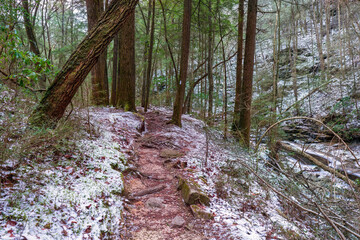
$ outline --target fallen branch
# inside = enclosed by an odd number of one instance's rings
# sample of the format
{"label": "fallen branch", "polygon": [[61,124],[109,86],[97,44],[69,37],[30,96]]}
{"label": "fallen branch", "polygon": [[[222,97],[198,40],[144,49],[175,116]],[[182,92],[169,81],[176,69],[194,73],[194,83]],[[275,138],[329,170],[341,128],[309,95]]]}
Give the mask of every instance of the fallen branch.
{"label": "fallen branch", "polygon": [[322,209],[317,203],[315,203],[316,207],[317,207],[324,217],[335,230],[339,236],[342,240],[346,240],[345,236],[343,234],[338,228],[335,224],[334,221],[331,220]]}

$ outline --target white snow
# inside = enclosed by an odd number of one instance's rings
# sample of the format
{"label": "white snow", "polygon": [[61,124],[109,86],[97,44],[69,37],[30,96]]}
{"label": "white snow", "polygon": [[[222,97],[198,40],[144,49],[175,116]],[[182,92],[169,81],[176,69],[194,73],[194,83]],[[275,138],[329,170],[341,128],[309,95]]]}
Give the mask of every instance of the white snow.
{"label": "white snow", "polygon": [[122,151],[128,144],[119,144],[122,136],[114,133],[101,122],[109,118],[112,124],[121,124],[125,128],[129,127],[134,128],[141,122],[131,113],[110,113],[104,116],[104,111],[95,110],[90,113],[91,121],[98,129],[100,134],[99,138],[90,138],[81,140],[77,144],[79,152],[75,155],[64,157],[58,165],[49,161],[40,165],[34,164],[30,167],[22,167],[21,171],[24,176],[32,174],[35,178],[39,178],[38,184],[31,185],[21,180],[11,189],[3,189],[0,196],[0,233],[1,239],[11,239],[23,237],[31,239],[100,239],[100,236],[116,236],[122,227],[122,218],[123,200],[120,196],[123,189],[123,183],[121,171],[125,169],[126,159]]}

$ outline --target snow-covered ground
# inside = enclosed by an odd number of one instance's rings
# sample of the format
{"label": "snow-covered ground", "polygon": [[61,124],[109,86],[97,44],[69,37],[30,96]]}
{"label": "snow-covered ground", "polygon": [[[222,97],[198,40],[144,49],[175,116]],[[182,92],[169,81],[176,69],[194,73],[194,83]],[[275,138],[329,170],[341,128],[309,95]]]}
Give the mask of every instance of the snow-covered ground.
{"label": "snow-covered ground", "polygon": [[[100,116],[97,109],[90,110],[90,118],[92,123],[99,134],[98,138],[88,136],[76,142],[76,149],[72,149],[72,154],[67,154],[56,160],[48,159],[41,163],[32,162],[12,172],[7,172],[6,174],[16,174],[16,183],[12,186],[2,187],[0,198],[0,233],[1,239],[55,239],[100,239],[100,237],[109,237],[117,235],[122,226],[122,219],[123,199],[121,195],[123,188],[122,172],[126,164],[126,151],[131,143],[124,141],[124,137],[128,137],[125,132],[127,127],[135,128],[140,122],[137,117],[132,114],[122,112],[110,113]],[[106,126],[122,124],[124,128],[123,134],[115,134]],[[104,118],[112,123],[103,124]]]}
{"label": "snow-covered ground", "polygon": [[[76,141],[73,149],[68,149],[57,159],[46,159],[42,162],[28,162],[14,171],[2,171],[2,178],[13,176],[10,182],[3,182],[0,197],[0,231],[1,239],[14,239],[24,237],[28,239],[121,239],[120,231],[124,223],[122,216],[124,199],[121,195],[123,188],[122,172],[127,166],[127,158],[134,153],[133,144],[136,137],[141,134],[137,131],[143,118],[139,115],[110,108],[90,108],[89,112],[85,111],[81,113],[84,123],[90,120],[91,134],[84,134],[82,138]],[[210,239],[216,239],[211,234],[216,230],[225,239],[292,239],[318,239],[303,213],[289,213],[282,198],[259,180],[247,167],[250,168],[266,181],[295,202],[300,202],[284,186],[291,186],[287,178],[266,165],[268,161],[264,147],[258,154],[244,152],[232,139],[224,143],[221,133],[207,126],[200,120],[184,115],[182,128],[170,125],[156,132],[156,137],[165,137],[175,146],[179,146],[187,154],[177,159],[187,163],[187,167],[182,170],[184,175],[193,178],[211,198],[211,205],[206,209],[214,215],[214,221],[208,221],[204,227],[206,236]],[[290,165],[294,165],[294,172],[319,172],[315,167],[299,165],[296,159],[288,158]],[[168,116],[172,112],[164,108],[154,108],[150,110]],[[317,179],[325,178],[329,174],[321,172]],[[337,184],[337,188],[344,188],[345,184]],[[302,215],[300,219],[293,216]]]}
{"label": "snow-covered ground", "polygon": [[[302,223],[295,221],[290,221],[282,216],[282,207],[276,194],[261,186],[253,175],[245,171],[242,172],[250,176],[241,175],[241,166],[237,163],[240,161],[251,166],[256,165],[256,157],[249,154],[241,150],[235,143],[223,142],[221,133],[208,128],[203,121],[198,120],[184,114],[181,128],[174,126],[156,134],[163,136],[167,136],[175,140],[174,145],[180,145],[185,142],[188,146],[186,155],[178,159],[187,163],[188,167],[184,172],[185,175],[194,179],[211,198],[211,206],[206,209],[214,215],[214,222],[210,222],[206,227],[210,230],[216,229],[223,233],[224,239],[274,239],[281,236],[283,232],[293,232],[294,236],[301,235],[304,239],[312,237],[310,229]],[[224,169],[229,169],[229,165],[237,177],[231,177],[224,173]],[[221,197],[217,187],[218,184],[224,184],[220,186],[225,193],[226,197]],[[156,110],[169,115],[171,112],[163,108],[156,108]],[[209,231],[208,239],[217,239],[211,237],[211,231]],[[225,145],[233,145],[237,150],[228,147]],[[272,177],[276,178],[276,174],[272,173]],[[263,168],[263,164],[258,164]]]}

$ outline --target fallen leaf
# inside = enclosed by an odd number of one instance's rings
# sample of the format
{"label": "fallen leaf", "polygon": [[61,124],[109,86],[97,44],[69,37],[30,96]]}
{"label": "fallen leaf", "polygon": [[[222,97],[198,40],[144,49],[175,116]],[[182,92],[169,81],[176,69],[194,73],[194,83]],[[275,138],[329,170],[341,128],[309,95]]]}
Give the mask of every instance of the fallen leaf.
{"label": "fallen leaf", "polygon": [[14,226],[18,225],[17,224],[17,222],[15,221],[9,220],[8,222],[7,220],[7,225]]}
{"label": "fallen leaf", "polygon": [[86,230],[85,229],[85,233],[90,233],[91,231],[91,226],[88,226]]}
{"label": "fallen leaf", "polygon": [[65,236],[68,236],[68,232],[65,230],[64,229],[61,233]]}

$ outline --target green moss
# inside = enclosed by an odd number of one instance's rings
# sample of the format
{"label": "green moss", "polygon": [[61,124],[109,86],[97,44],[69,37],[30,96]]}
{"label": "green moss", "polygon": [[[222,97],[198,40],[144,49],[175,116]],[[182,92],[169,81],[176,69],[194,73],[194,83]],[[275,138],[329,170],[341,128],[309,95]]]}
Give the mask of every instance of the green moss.
{"label": "green moss", "polygon": [[193,180],[190,182],[181,178],[179,178],[179,180],[178,189],[181,190],[181,194],[185,202],[189,205],[200,203],[209,206],[210,204],[210,200],[208,196],[200,190],[200,186]]}
{"label": "green moss", "polygon": [[214,219],[214,215],[211,213],[207,211],[196,205],[191,205],[190,207],[193,214],[196,218],[200,218],[202,219],[209,220]]}

